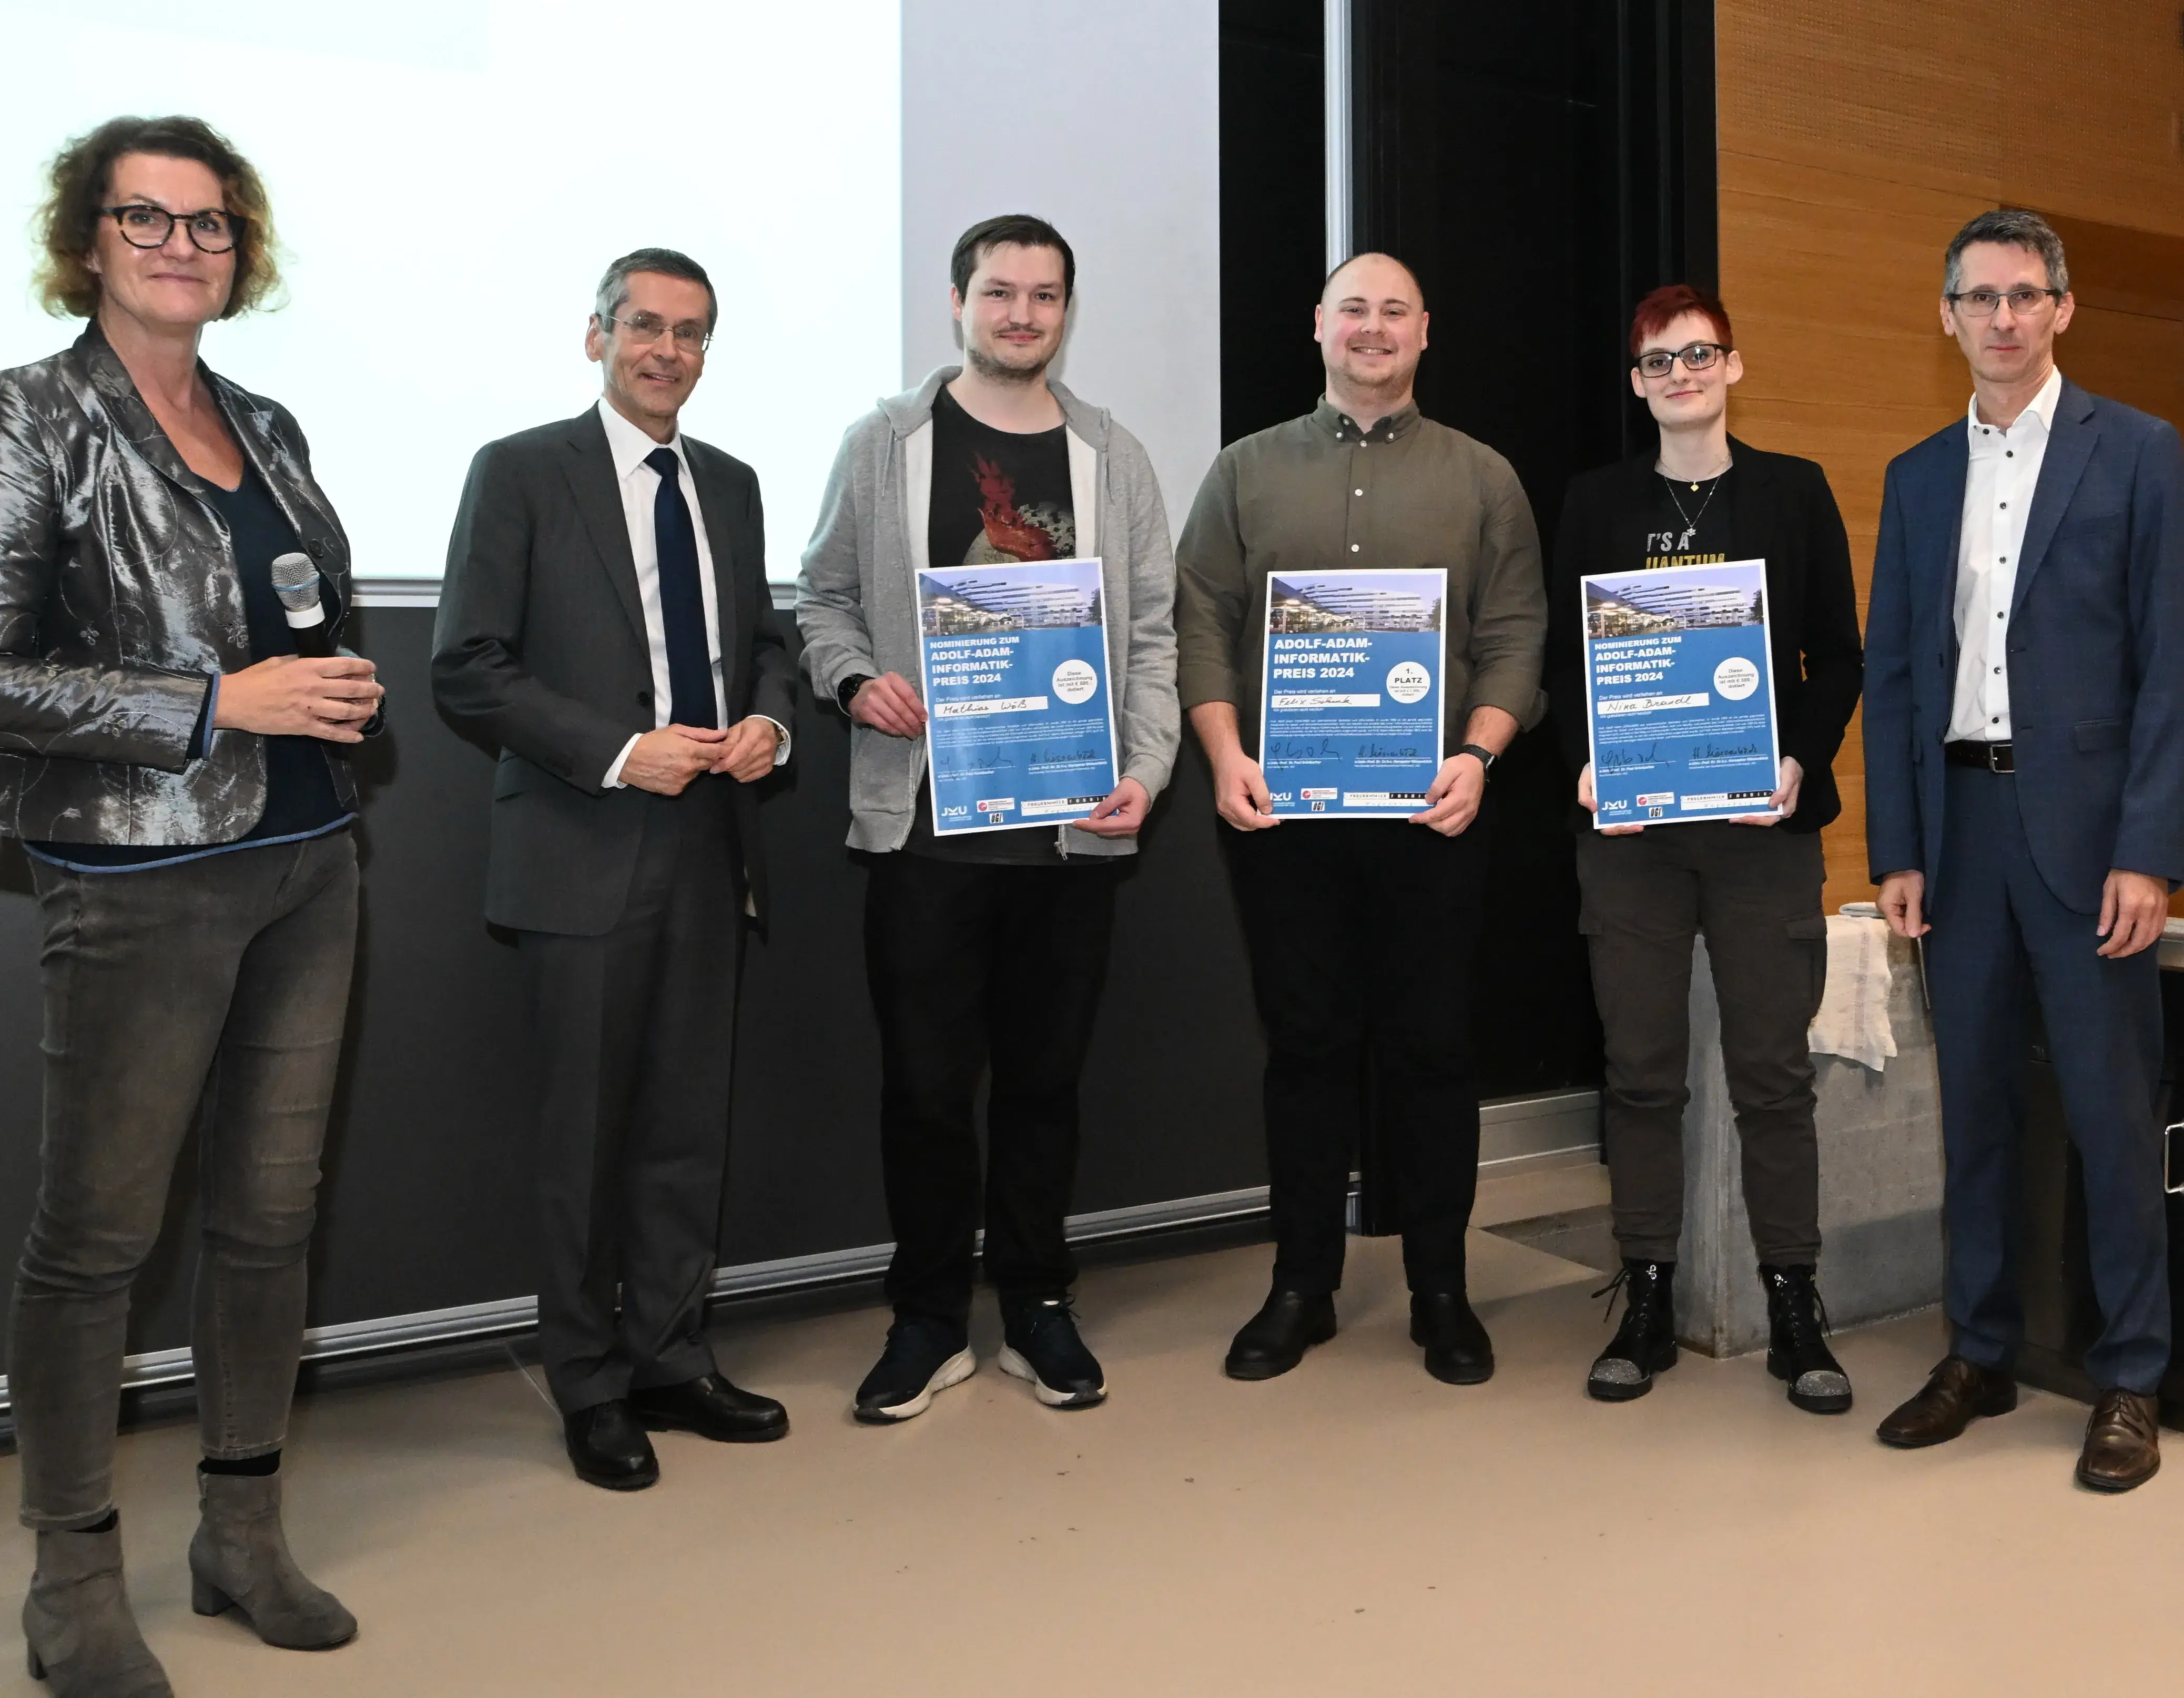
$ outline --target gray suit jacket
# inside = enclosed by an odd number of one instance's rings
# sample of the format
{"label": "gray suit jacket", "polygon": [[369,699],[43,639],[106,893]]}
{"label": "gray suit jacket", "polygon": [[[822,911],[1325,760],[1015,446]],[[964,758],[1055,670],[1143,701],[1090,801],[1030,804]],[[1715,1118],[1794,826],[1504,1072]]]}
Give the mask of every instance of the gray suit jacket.
{"label": "gray suit jacket", "polygon": [[[570,935],[604,935],[624,910],[649,797],[638,789],[605,789],[604,777],[632,735],[654,728],[653,679],[636,571],[605,432],[595,410],[489,443],[474,459],[457,514],[435,631],[432,675],[437,703],[458,730],[500,751],[494,788],[485,917],[497,925]],[[792,725],[794,677],[764,579],[763,523],[757,478],[749,466],[688,437],[683,439],[714,563],[728,723],[755,713]],[[722,875],[743,877],[762,921],[766,883],[755,796],[749,786],[706,776],[697,784],[733,784],[743,865]]]}

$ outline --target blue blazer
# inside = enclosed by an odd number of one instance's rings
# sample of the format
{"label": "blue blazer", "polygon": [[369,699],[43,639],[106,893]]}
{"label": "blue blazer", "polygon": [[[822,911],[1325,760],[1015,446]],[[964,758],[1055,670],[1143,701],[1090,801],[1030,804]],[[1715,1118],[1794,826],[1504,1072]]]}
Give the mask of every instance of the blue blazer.
{"label": "blue blazer", "polygon": [[[2111,868],[2184,881],[2184,450],[2172,426],[2064,381],[2032,503],[2015,581],[2006,648],[2017,792],[2031,853],[2042,877],[2059,900],[2079,912],[2096,913]],[[1966,422],[1961,418],[1893,460],[1887,470],[1866,638],[1864,735],[1869,869],[1875,882],[1894,871],[1922,870],[1932,903],[1945,821],[1942,746],[1951,720],[1958,652],[1953,606],[1969,456]]]}

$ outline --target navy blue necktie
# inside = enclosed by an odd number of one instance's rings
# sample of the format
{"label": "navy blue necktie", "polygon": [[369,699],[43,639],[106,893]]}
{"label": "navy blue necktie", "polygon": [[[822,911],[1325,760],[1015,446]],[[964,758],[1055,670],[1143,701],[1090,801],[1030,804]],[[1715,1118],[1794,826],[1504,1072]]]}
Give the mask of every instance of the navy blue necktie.
{"label": "navy blue necktie", "polygon": [[662,447],[648,454],[645,463],[659,475],[654,515],[660,605],[671,686],[671,722],[697,727],[716,727],[718,720],[694,524],[679,482],[680,462],[672,450]]}

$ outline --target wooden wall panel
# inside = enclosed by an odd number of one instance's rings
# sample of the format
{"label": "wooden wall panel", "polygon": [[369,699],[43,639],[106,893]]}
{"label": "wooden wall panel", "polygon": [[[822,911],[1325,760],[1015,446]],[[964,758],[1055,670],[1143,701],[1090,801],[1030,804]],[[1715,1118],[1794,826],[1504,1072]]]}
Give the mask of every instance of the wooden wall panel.
{"label": "wooden wall panel", "polygon": [[1989,124],[1999,157],[2003,201],[2133,229],[2184,237],[2184,40],[2178,0],[2051,0],[2025,10],[1991,14],[1991,33],[2008,40],[2020,71],[2000,89],[2014,122]]}
{"label": "wooden wall panel", "polygon": [[[2061,363],[2074,381],[2184,423],[2184,55],[2176,5],[2148,0],[2054,0],[2028,19],[1997,13],[1990,0],[1717,0],[1720,276],[1747,372],[1732,398],[1730,427],[1742,440],[1819,460],[1843,509],[1864,607],[1886,462],[1964,412],[1970,386],[1959,354],[1937,323],[1943,248],[1965,220],[1996,204],[2030,204],[2053,217],[2070,251],[2081,315],[2061,346]],[[1845,815],[1826,834],[1829,907],[1866,897],[1861,750],[1855,721],[1836,766]]]}

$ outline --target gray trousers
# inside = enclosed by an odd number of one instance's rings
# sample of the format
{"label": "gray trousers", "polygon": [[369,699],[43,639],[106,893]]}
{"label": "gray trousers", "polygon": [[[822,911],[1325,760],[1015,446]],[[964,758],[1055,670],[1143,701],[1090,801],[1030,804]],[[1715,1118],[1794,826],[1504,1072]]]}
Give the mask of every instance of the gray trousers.
{"label": "gray trousers", "polygon": [[10,1317],[9,1383],[22,1463],[23,1523],[41,1530],[89,1527],[112,1509],[112,1470],[131,1286],[157,1240],[180,1148],[200,1114],[203,1238],[195,1283],[192,1339],[203,1450],[209,1457],[242,1461],[282,1447],[304,1321],[309,1241],[350,988],[357,921],[358,866],[353,838],[345,831],[303,843],[240,850],[162,869],[83,875],[32,862],[44,925],[44,1105],[40,1190],[20,1266]]}
{"label": "gray trousers", "polygon": [[1605,1133],[1617,1241],[1628,1259],[1676,1260],[1684,1202],[1682,1117],[1688,1101],[1689,994],[1695,935],[1703,931],[1719,999],[1725,1075],[1738,1127],[1746,1205],[1758,1261],[1771,1265],[1814,1265],[1820,1251],[1814,1077],[1807,1035],[1824,990],[1826,966],[1823,851],[1819,836],[1714,821],[1652,827],[1635,836],[1609,838],[1588,830],[1578,840],[1581,931],[1586,934],[1606,1053]]}
{"label": "gray trousers", "polygon": [[705,1328],[726,1174],[735,1010],[744,923],[731,779],[705,776],[676,798],[648,794],[643,838],[623,912],[606,934],[593,937],[519,931],[516,942],[533,989],[541,1109],[538,1166],[542,1222],[538,1342],[550,1391],[565,1412],[699,1378],[716,1369]]}

